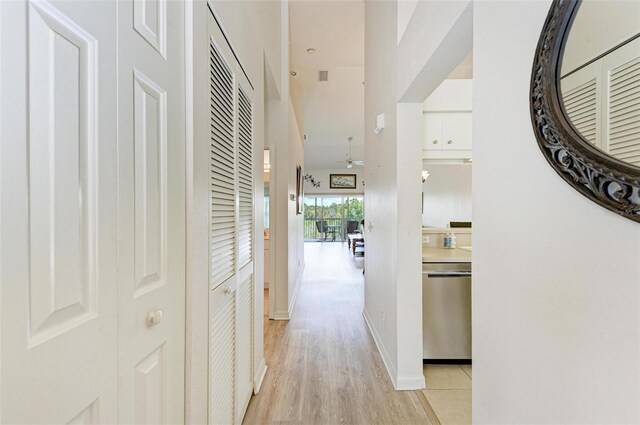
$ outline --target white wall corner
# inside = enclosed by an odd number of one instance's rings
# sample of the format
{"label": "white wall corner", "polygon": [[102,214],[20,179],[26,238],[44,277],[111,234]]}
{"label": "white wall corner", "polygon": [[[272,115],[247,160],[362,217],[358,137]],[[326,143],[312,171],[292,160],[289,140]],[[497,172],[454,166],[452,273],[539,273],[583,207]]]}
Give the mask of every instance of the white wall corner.
{"label": "white wall corner", "polygon": [[293,293],[288,309],[288,313],[287,313],[289,318],[292,317],[293,312],[297,299],[297,298],[303,277],[306,264],[305,264],[303,259],[303,261],[302,266],[298,277],[296,281],[295,287]]}
{"label": "white wall corner", "polygon": [[363,316],[368,327],[369,331],[373,338],[377,348],[381,356],[386,369],[395,389],[398,390],[398,380],[397,371],[394,364],[391,360],[379,334],[378,333],[365,307],[363,310]]}
{"label": "white wall corner", "polygon": [[263,357],[260,363],[260,367],[258,369],[254,378],[254,394],[258,394],[259,392],[268,368],[266,364],[266,362],[264,358]]}

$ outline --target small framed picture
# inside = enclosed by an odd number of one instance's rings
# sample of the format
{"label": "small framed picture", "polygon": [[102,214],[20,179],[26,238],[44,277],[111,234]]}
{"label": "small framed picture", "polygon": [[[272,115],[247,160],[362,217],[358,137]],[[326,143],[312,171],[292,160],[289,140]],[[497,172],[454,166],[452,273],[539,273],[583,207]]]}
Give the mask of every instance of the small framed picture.
{"label": "small framed picture", "polygon": [[357,179],[356,174],[330,174],[330,189],[356,189]]}

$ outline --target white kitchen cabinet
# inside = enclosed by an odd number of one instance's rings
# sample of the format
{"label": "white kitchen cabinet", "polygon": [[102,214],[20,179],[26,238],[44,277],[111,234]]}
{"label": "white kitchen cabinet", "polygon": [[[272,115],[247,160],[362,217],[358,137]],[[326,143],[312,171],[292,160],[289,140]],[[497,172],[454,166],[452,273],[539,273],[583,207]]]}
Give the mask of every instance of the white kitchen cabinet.
{"label": "white kitchen cabinet", "polygon": [[428,112],[424,114],[424,143],[423,148],[428,151],[459,150],[470,150],[472,146],[472,116],[471,112]]}

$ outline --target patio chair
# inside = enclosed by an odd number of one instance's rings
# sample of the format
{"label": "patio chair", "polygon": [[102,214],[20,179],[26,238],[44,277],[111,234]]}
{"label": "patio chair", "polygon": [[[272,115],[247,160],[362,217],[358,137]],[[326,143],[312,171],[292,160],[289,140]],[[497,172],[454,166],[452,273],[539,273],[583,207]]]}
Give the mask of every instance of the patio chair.
{"label": "patio chair", "polygon": [[347,235],[349,234],[356,233],[358,228],[358,221],[347,221],[347,224],[344,231],[344,240],[347,240]]}
{"label": "patio chair", "polygon": [[336,232],[335,228],[331,227],[330,228],[324,220],[318,220],[320,221],[316,221],[316,227],[322,238],[322,240],[326,241],[327,239],[327,235],[330,234],[332,235],[332,240],[335,240],[336,236]]}

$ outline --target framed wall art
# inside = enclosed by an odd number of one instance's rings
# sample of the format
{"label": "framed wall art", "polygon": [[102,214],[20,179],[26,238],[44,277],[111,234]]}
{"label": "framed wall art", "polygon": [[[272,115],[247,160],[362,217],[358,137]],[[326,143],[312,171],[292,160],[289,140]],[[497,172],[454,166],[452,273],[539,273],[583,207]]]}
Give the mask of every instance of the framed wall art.
{"label": "framed wall art", "polygon": [[357,182],[357,178],[356,174],[330,174],[330,189],[356,189]]}

